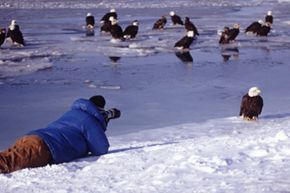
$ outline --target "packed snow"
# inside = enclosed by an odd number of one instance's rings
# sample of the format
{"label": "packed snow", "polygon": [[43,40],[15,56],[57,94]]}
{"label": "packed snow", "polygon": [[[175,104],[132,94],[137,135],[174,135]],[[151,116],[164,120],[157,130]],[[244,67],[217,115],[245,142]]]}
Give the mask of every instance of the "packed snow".
{"label": "packed snow", "polygon": [[[289,15],[290,5],[288,0],[203,0],[197,1],[145,0],[104,1],[82,0],[68,1],[6,0],[0,2],[0,27],[8,26],[12,18],[16,19],[23,33],[27,46],[20,48],[11,46],[10,42],[5,42],[0,49],[0,151],[6,148],[19,137],[36,128],[42,128],[65,112],[75,99],[88,97],[95,94],[103,94],[107,100],[107,107],[116,107],[122,110],[121,118],[110,123],[107,132],[111,146],[108,154],[98,157],[89,157],[62,164],[18,171],[10,174],[0,174],[0,193],[31,192],[73,192],[170,193],[174,192],[193,193],[213,192],[218,193],[290,193],[289,171],[290,159],[290,93],[289,64],[290,46]],[[119,14],[119,23],[123,28],[136,19],[140,21],[140,29],[136,39],[120,43],[112,42],[109,35],[99,33],[99,19],[113,6]],[[265,104],[261,117],[257,122],[243,121],[238,115],[241,98],[253,85],[261,88]],[[196,39],[188,53],[180,53],[173,49],[174,43],[186,34],[184,28],[172,26],[168,14],[172,9],[182,17],[189,16],[196,25],[201,35]],[[274,24],[269,37],[249,36],[242,32],[251,22],[263,19],[268,10],[273,10]],[[225,26],[231,26],[235,23],[241,24],[241,31],[235,43],[223,47],[218,44],[218,33]],[[88,11],[94,14],[96,21],[95,36],[85,37],[84,18]],[[167,15],[168,23],[163,31],[152,31],[153,23],[163,15]]]}
{"label": "packed snow", "polygon": [[246,122],[237,117],[232,117],[207,121],[200,123],[186,124],[151,130],[145,130],[135,133],[110,137],[111,146],[109,154],[99,157],[90,157],[63,164],[47,166],[42,168],[26,169],[6,175],[0,175],[0,191],[5,193],[30,192],[54,192],[58,193],[71,192],[104,192],[145,193],[153,192],[168,193],[177,192],[192,193],[223,192],[271,193],[275,192],[284,193],[289,192],[290,186],[288,175],[290,171],[289,167],[290,161],[290,122],[289,115],[273,115],[255,122]]}

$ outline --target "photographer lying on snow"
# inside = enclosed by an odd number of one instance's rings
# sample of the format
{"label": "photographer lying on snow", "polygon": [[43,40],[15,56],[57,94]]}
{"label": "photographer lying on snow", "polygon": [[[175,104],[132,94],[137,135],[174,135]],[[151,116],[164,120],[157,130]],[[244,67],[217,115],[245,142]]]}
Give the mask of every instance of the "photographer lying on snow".
{"label": "photographer lying on snow", "polygon": [[119,118],[121,113],[118,109],[114,108],[105,111],[104,109],[106,101],[102,95],[91,96],[90,100],[84,99],[79,99],[74,102],[71,109],[56,121],[50,124],[45,128],[32,131],[16,141],[14,145],[8,149],[0,153],[0,173],[7,173],[26,168],[40,167],[49,164],[57,164],[88,156],[88,155],[99,156],[107,153],[109,148],[109,143],[105,133],[108,122],[112,119]]}

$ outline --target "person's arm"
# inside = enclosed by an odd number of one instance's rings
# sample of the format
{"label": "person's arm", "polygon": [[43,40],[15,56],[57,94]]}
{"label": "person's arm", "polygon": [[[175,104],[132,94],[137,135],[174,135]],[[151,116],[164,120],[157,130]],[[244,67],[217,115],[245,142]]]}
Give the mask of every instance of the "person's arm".
{"label": "person's arm", "polygon": [[84,134],[87,140],[89,150],[93,156],[94,155],[97,156],[102,155],[107,153],[110,145],[109,146],[109,142],[101,125],[94,119],[89,119],[85,125],[84,132]]}
{"label": "person's arm", "polygon": [[[94,155],[99,155],[106,154],[108,151],[109,147],[109,143],[107,138],[105,134],[106,129],[106,125],[105,127],[101,124],[95,119],[92,118],[88,119],[85,125],[85,135],[87,139],[89,148],[93,156]],[[116,109],[117,108],[113,108],[106,111],[102,111],[101,113],[104,117],[107,126],[109,120],[119,118],[121,114],[120,110]]]}

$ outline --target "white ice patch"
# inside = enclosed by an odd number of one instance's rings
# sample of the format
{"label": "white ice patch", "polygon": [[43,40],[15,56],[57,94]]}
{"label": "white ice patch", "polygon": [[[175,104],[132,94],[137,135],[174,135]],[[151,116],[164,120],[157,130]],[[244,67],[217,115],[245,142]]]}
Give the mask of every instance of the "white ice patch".
{"label": "white ice patch", "polygon": [[10,49],[2,50],[2,52],[0,58],[0,77],[3,78],[11,77],[21,75],[32,73],[38,71],[47,69],[52,67],[53,65],[51,61],[51,58],[56,57],[60,55],[58,52],[47,52],[31,51],[27,51],[21,49],[21,48],[19,49]]}
{"label": "white ice patch", "polygon": [[0,50],[0,78],[13,77],[36,72],[42,70],[48,69],[53,67],[53,60],[62,56],[60,49],[55,46],[56,45],[51,46],[50,41],[43,39],[39,39],[33,36],[28,36],[26,39],[27,45],[23,47],[17,47],[11,44],[9,39],[3,44]]}
{"label": "white ice patch", "polygon": [[107,36],[96,37],[99,39],[93,39],[85,37],[71,37],[70,39],[76,43],[78,45],[74,48],[80,52],[84,52],[93,51],[109,56],[127,57],[146,56],[151,55],[160,52],[159,47],[163,45],[163,44],[150,38],[139,36],[136,39],[132,40],[121,41],[120,39],[111,39],[109,35]]}
{"label": "white ice patch", "polygon": [[50,63],[41,62],[39,63],[31,63],[23,64],[23,63],[19,65],[19,63],[9,63],[3,66],[1,66],[0,74],[0,78],[4,78],[21,75],[27,74],[41,70],[49,69],[50,68],[54,65]]}
{"label": "white ice patch", "polygon": [[101,85],[100,88],[103,89],[116,90],[122,89],[121,88],[121,86],[115,85]]}

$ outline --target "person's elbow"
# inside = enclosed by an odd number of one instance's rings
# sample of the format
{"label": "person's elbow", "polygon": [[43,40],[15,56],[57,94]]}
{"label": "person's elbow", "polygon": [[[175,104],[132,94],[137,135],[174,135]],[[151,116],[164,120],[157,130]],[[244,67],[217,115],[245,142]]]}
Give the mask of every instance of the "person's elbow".
{"label": "person's elbow", "polygon": [[99,155],[102,155],[107,154],[109,149],[109,145],[107,145],[102,148],[101,149],[99,153],[101,154]]}
{"label": "person's elbow", "polygon": [[96,149],[95,154],[96,155],[98,156],[101,155],[107,154],[110,146],[109,144],[105,144],[101,145]]}

